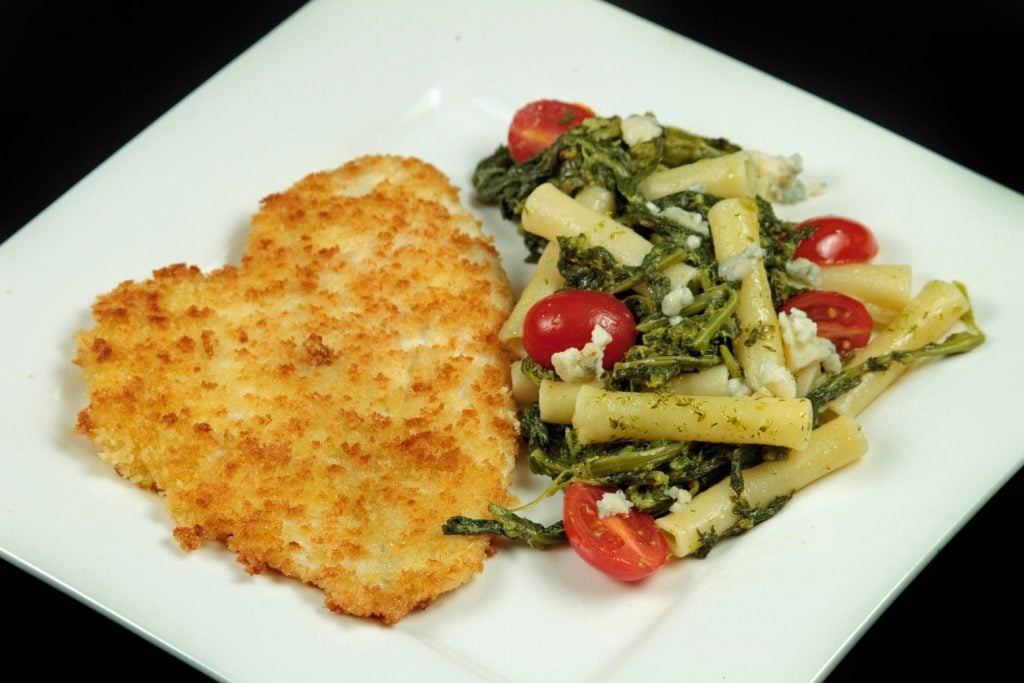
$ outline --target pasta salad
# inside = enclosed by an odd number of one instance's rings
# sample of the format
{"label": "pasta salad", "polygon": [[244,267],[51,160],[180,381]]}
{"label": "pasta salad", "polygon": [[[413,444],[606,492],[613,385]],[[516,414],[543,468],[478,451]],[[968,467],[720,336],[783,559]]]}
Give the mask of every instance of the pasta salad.
{"label": "pasta salad", "polygon": [[478,163],[473,180],[478,199],[499,205],[503,216],[516,223],[536,268],[499,337],[519,358],[510,369],[531,471],[552,481],[540,498],[563,491],[563,520],[544,526],[523,515],[533,503],[512,510],[492,504],[493,519],[450,518],[445,533],[502,535],[540,549],[567,542],[591,565],[624,582],[642,579],[674,557],[704,556],[721,540],[744,532],[779,512],[795,491],[861,457],[869,449],[855,418],[902,373],[924,357],[960,354],[983,343],[963,285],[935,280],[913,293],[910,266],[873,263],[879,247],[870,229],[849,217],[823,216],[796,223],[777,218],[772,204],[796,202],[822,189],[802,183],[800,156],[780,157],[742,148],[727,139],[701,136],[661,122],[653,114],[601,117],[584,105],[541,99],[518,110],[510,126],[508,142]]}

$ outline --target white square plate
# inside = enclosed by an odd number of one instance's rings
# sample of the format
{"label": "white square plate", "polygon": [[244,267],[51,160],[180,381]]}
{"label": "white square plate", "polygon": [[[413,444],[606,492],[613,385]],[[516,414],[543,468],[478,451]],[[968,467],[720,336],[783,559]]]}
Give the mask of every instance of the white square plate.
{"label": "white square plate", "polygon": [[[830,105],[676,35],[605,5],[588,2],[528,3],[511,12],[499,2],[339,3],[317,0],[304,8],[155,123],[0,248],[0,318],[7,328],[0,357],[2,433],[0,554],[71,592],[215,676],[240,680],[391,679],[573,681],[685,673],[687,680],[812,680],[826,673],[871,616],[1024,460],[1011,420],[1012,391],[1024,378],[1024,361],[1013,345],[1023,332],[1016,296],[1005,280],[1024,244],[1024,232],[1012,229],[1024,209],[1024,198]],[[587,569],[566,549],[541,554],[516,548],[500,553],[473,582],[391,628],[327,613],[317,591],[272,576],[248,577],[229,552],[209,546],[186,557],[177,549],[160,499],[124,483],[70,429],[86,391],[71,362],[73,331],[89,326],[92,297],[168,263],[187,261],[209,270],[238,259],[249,216],[262,196],[284,188],[310,171],[334,167],[364,152],[412,154],[435,164],[465,190],[476,161],[495,149],[516,106],[541,96],[584,101],[603,114],[653,111],[664,121],[775,153],[802,153],[810,180],[827,182],[827,194],[781,212],[791,218],[830,213],[851,215],[874,227],[882,245],[881,261],[913,264],[917,286],[930,278],[957,279],[967,284],[989,340],[979,351],[911,373],[870,409],[862,421],[872,449],[864,461],[800,493],[780,516],[743,538],[720,545],[706,561],[678,561],[639,586],[620,586]],[[493,209],[474,204],[467,189],[463,197],[499,242],[509,274],[518,286],[527,276],[518,239]],[[739,632],[757,633],[742,657],[734,656]],[[559,45],[557,52],[519,49],[525,36],[534,45]],[[650,87],[682,75],[687,88]],[[960,459],[969,451],[978,454],[965,469]]]}

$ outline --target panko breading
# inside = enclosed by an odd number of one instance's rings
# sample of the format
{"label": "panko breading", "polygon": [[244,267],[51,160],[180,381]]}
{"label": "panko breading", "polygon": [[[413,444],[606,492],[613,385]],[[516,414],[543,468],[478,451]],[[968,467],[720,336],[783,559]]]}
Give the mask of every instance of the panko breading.
{"label": "panko breading", "polygon": [[457,190],[434,167],[407,157],[364,157],[331,172],[312,174],[284,192],[267,197],[255,218],[241,267],[228,267],[206,274],[182,264],[163,268],[145,283],[125,282],[94,303],[95,328],[78,334],[77,360],[90,389],[90,405],[79,414],[77,427],[124,478],[162,492],[177,527],[173,534],[184,548],[194,549],[207,539],[223,540],[252,574],[269,567],[323,589],[329,609],[393,623],[479,573],[491,547],[488,537],[444,536],[440,527],[451,514],[487,515],[487,502],[512,503],[508,488],[518,444],[506,359],[496,335],[512,306],[512,294],[492,243],[459,202]]}

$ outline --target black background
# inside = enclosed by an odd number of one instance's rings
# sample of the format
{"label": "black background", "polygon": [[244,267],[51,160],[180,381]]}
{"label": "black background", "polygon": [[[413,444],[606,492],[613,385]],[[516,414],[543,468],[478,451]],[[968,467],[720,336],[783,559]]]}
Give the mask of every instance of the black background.
{"label": "black background", "polygon": [[[1024,192],[1020,106],[1024,2],[906,3],[916,14],[892,15],[904,5],[782,3],[750,12],[705,2],[615,2],[622,6],[838,104],[1020,192]],[[0,158],[5,166],[0,205],[0,240],[6,238],[142,129],[302,4],[295,0],[211,3],[188,0],[174,3],[0,3]],[[828,679],[833,682],[880,678],[940,676],[963,666],[977,680],[1016,669],[1017,627],[996,625],[996,615],[1016,615],[1022,606],[1018,572],[1005,549],[1015,547],[1016,510],[1024,485],[1019,473],[947,546],[879,619]],[[7,664],[29,664],[38,673],[69,664],[78,675],[96,674],[116,679],[143,676],[152,680],[184,680],[201,676],[171,656],[8,564],[0,562],[0,589],[5,609]]]}

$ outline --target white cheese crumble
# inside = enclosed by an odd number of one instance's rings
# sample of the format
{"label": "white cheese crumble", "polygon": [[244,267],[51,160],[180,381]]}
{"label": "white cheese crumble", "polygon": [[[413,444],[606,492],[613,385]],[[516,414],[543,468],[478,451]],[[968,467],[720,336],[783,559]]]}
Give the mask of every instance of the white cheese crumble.
{"label": "white cheese crumble", "polygon": [[726,384],[726,394],[731,397],[738,396],[747,396],[752,394],[752,390],[742,379],[736,378],[729,378]]}
{"label": "white cheese crumble", "polygon": [[701,237],[694,235],[687,236],[685,241],[686,245],[689,249],[694,250],[698,249],[701,245],[702,241]]}
{"label": "white cheese crumble", "polygon": [[682,286],[674,289],[664,296],[661,302],[661,310],[663,314],[670,317],[679,315],[683,308],[692,304],[695,298],[691,290],[687,286]]}
{"label": "white cheese crumble", "polygon": [[621,121],[622,140],[630,147],[641,143],[651,141],[663,134],[663,129],[655,117],[649,114],[643,115],[630,115]]}
{"label": "white cheese crumble", "polygon": [[719,263],[718,270],[719,277],[730,282],[737,282],[742,280],[754,270],[759,261],[764,258],[766,251],[758,245],[749,244],[740,252],[723,260]]}
{"label": "white cheese crumble", "polygon": [[758,389],[767,391],[773,396],[783,398],[793,398],[796,393],[795,379],[787,367],[781,365],[773,359],[762,361],[757,370]]}
{"label": "white cheese crumble", "polygon": [[824,192],[824,187],[821,183],[808,187],[797,177],[802,170],[802,158],[798,153],[788,156],[763,154],[752,150],[750,157],[758,177],[756,192],[774,202],[785,203],[793,203]]}
{"label": "white cheese crumble", "polygon": [[684,509],[686,504],[692,500],[692,496],[688,490],[680,488],[676,486],[672,486],[665,490],[667,494],[676,501],[669,508],[669,512],[680,512]]}
{"label": "white cheese crumble", "polygon": [[798,282],[813,288],[820,288],[821,284],[821,270],[819,265],[808,259],[804,258],[798,258],[791,261],[787,261],[785,265],[785,269],[788,275]]}
{"label": "white cheese crumble", "polygon": [[836,373],[841,367],[841,362],[832,341],[817,336],[817,324],[798,308],[794,308],[787,312],[779,313],[779,323],[787,365],[790,370],[795,373],[815,363],[822,363],[827,371]]}
{"label": "white cheese crumble", "polygon": [[842,361],[833,344],[829,342],[832,347],[832,353],[822,360],[822,366],[825,371],[832,373],[839,372],[842,368]]}
{"label": "white cheese crumble", "polygon": [[611,343],[612,337],[606,330],[599,325],[595,325],[591,333],[591,340],[582,349],[570,348],[552,355],[551,361],[557,374],[563,381],[571,383],[582,383],[601,377],[604,372],[603,364],[605,348]]}
{"label": "white cheese crumble", "polygon": [[618,490],[614,493],[606,492],[598,502],[596,506],[599,517],[604,518],[612,515],[621,514],[625,515],[629,513],[630,509],[634,507],[633,503],[627,498],[622,490]]}
{"label": "white cheese crumble", "polygon": [[688,211],[680,207],[670,206],[660,211],[660,215],[682,227],[700,235],[706,237],[710,235],[710,228],[708,223],[699,212]]}

